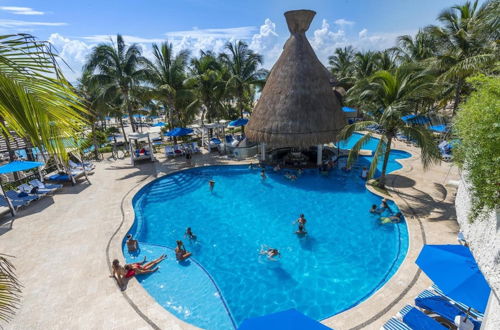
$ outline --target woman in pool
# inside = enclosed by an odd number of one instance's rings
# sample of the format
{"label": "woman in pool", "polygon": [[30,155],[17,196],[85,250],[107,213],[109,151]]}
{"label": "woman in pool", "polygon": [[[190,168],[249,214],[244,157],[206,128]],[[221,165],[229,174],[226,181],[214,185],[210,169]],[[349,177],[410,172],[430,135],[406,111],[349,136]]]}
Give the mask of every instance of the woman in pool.
{"label": "woman in pool", "polygon": [[265,171],[263,168],[261,171],[261,175],[260,173],[261,178],[263,181],[266,180],[266,176]]}
{"label": "woman in pool", "polygon": [[371,213],[378,213],[376,214],[380,213],[376,205],[377,204],[373,204],[370,210],[368,211]]}
{"label": "woman in pool", "polygon": [[192,229],[191,231],[191,227],[188,227],[186,230],[185,234],[184,236],[191,240],[196,240],[197,236],[193,234]]}
{"label": "woman in pool", "polygon": [[182,241],[180,240],[176,240],[177,246],[175,250],[176,258],[178,261],[182,261],[188,258],[192,255],[190,252],[187,252]]}
{"label": "woman in pool", "polygon": [[138,241],[134,239],[133,238],[131,234],[128,234],[127,237],[126,246],[127,244],[128,252],[131,253],[136,252],[138,249]]}
{"label": "woman in pool", "polygon": [[389,210],[391,213],[392,211],[387,202],[387,199],[385,198],[383,198],[381,204],[379,208],[380,212],[380,213],[386,210]]}
{"label": "woman in pool", "polygon": [[382,224],[389,223],[398,223],[402,221],[403,220],[403,216],[401,212],[399,212],[394,215],[392,215],[389,217],[380,217],[379,219]]}

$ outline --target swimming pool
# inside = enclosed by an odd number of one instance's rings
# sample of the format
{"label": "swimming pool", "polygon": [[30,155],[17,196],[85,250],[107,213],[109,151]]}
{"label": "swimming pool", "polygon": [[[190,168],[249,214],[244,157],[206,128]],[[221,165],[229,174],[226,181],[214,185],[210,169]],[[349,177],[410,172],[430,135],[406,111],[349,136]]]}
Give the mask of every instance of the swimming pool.
{"label": "swimming pool", "polygon": [[[138,279],[147,291],[165,308],[181,319],[205,329],[230,329],[240,324],[244,319],[293,308],[319,320],[335,315],[361,302],[384,284],[395,272],[405,257],[408,245],[408,236],[406,223],[380,225],[377,217],[367,212],[372,204],[380,204],[380,198],[367,191],[364,182],[359,176],[361,167],[369,163],[371,157],[361,157],[351,173],[333,170],[328,177],[320,176],[316,170],[308,170],[294,182],[286,180],[282,173],[267,172],[268,178],[261,182],[259,169],[252,170],[245,166],[214,166],[190,169],[172,174],[153,181],[136,194],[133,201],[136,219],[130,231],[140,242],[141,252],[134,256],[123,250],[128,262],[146,256],[150,259],[166,252],[168,256],[158,272]],[[185,263],[175,263],[172,249],[177,239],[183,239],[188,250],[194,253],[192,259]],[[258,254],[262,244],[278,248],[282,254],[280,261],[272,262]],[[294,234],[297,226],[292,224],[301,212],[306,215],[308,235],[301,239]],[[401,167],[394,159],[410,157],[408,153],[397,151],[391,155],[390,172]],[[198,237],[197,243],[188,242],[183,236],[188,225]],[[214,192],[209,193],[208,182],[211,178],[216,182]],[[391,203],[392,210],[397,212],[397,207]]]}
{"label": "swimming pool", "polygon": [[[364,134],[354,132],[349,138],[345,140],[338,143],[339,148],[344,149],[352,149],[353,146],[362,138]],[[378,143],[380,139],[374,138],[370,138],[367,142],[361,149],[375,151]]]}

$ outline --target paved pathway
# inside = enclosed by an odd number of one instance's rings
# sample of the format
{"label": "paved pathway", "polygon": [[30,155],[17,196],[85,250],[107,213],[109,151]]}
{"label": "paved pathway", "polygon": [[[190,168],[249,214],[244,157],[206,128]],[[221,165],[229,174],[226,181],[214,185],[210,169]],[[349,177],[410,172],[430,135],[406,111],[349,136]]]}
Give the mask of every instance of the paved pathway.
{"label": "paved pathway", "polygon": [[[188,324],[176,319],[153,301],[136,281],[132,280],[125,294],[118,290],[113,280],[108,277],[109,273],[107,249],[112,237],[109,258],[119,257],[119,245],[123,231],[127,229],[127,222],[120,227],[123,220],[130,217],[130,206],[126,205],[136,189],[159,174],[166,173],[186,166],[182,160],[169,160],[161,159],[159,164],[146,163],[132,168],[127,161],[103,161],[97,165],[96,173],[90,177],[91,185],[83,182],[73,187],[69,185],[53,197],[42,200],[19,213],[11,231],[5,223],[0,227],[0,251],[17,257],[13,260],[21,281],[24,285],[22,304],[14,319],[6,328],[11,329],[148,329],[155,328],[170,329],[193,328]],[[413,227],[419,228],[421,223],[427,243],[443,244],[456,242],[457,225],[454,216],[453,197],[456,189],[444,186],[447,181],[456,177],[456,169],[449,170],[449,164],[441,164],[424,173],[417,158],[406,160],[403,172],[389,177],[389,186]],[[373,297],[350,310],[324,322],[338,329],[347,329],[362,325],[366,328],[377,328],[401,307],[412,300],[420,290],[429,285],[429,280],[423,275],[419,275],[409,259],[406,272],[399,271],[393,279]],[[204,155],[192,159],[199,165],[231,162],[221,158]],[[402,293],[398,288],[406,288],[413,278],[413,287],[396,302],[391,302]],[[412,242],[411,248],[418,253],[422,243],[421,237],[419,242]],[[122,217],[122,202],[126,208]]]}

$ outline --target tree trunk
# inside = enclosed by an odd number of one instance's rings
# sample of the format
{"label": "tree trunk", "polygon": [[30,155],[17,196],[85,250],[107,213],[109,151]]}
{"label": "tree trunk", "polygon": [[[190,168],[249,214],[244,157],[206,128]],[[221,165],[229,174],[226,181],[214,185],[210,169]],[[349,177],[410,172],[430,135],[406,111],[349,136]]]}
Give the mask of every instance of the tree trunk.
{"label": "tree trunk", "polygon": [[462,88],[463,84],[463,80],[461,79],[460,78],[457,82],[455,90],[454,102],[452,115],[454,116],[458,107],[460,100],[460,95]]}
{"label": "tree trunk", "polygon": [[94,155],[96,160],[100,159],[99,158],[98,150],[99,146],[98,145],[96,136],[95,123],[92,123],[91,128],[91,132],[93,141],[94,149]]}
{"label": "tree trunk", "polygon": [[393,137],[392,136],[388,136],[388,141],[387,143],[385,152],[384,157],[382,170],[380,178],[378,180],[378,186],[383,188],[385,186],[386,172],[389,158],[391,147],[392,139]]}
{"label": "tree trunk", "polygon": [[[243,105],[242,100],[243,96],[243,92],[242,88],[238,88],[238,105],[240,114],[240,118],[243,118]],[[241,129],[242,135],[246,134],[245,133],[245,126],[243,125],[242,124]]]}
{"label": "tree trunk", "polygon": [[123,92],[125,97],[126,107],[127,112],[130,122],[132,130],[135,134],[136,131],[136,128],[134,124],[132,112],[132,108],[130,103],[128,90],[126,89],[122,89],[125,91]]}
{"label": "tree trunk", "polygon": [[119,120],[122,131],[122,133],[124,137],[125,144],[127,144],[128,143],[124,127],[123,123],[123,119],[120,115]]}

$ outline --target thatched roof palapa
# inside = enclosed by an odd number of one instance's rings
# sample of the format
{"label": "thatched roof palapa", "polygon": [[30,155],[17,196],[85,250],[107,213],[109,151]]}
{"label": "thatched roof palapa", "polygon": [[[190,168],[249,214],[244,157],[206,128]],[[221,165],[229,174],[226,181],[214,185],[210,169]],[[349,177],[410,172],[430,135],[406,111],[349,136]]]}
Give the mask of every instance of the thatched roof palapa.
{"label": "thatched roof palapa", "polygon": [[273,67],[257,104],[254,109],[246,129],[246,134],[251,141],[263,142],[272,146],[283,146],[304,147],[336,141],[336,136],[343,127],[345,122],[340,103],[330,85],[331,75],[318,59],[314,52],[305,35],[316,12],[308,10],[295,10],[284,13],[291,34],[284,47],[282,54]]}

